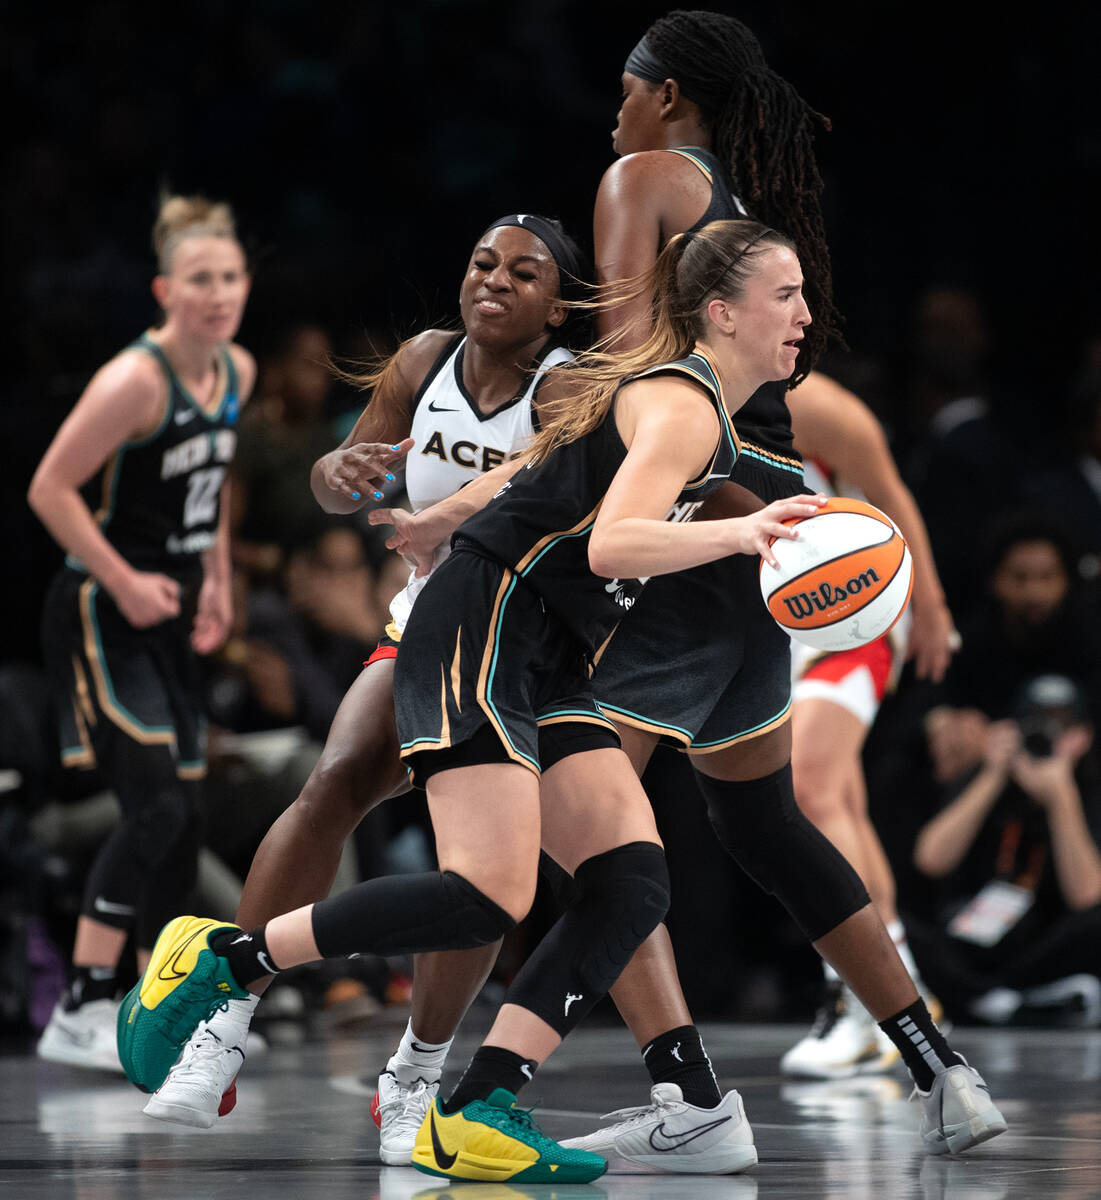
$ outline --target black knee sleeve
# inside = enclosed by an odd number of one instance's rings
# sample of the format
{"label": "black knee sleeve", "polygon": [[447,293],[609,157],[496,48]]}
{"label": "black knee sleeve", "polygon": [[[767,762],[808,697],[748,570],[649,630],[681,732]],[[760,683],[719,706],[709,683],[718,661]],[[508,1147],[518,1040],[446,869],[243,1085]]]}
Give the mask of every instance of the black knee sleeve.
{"label": "black knee sleeve", "polygon": [[707,802],[709,817],[721,844],[757,884],[780,900],[810,941],[816,941],[871,901],[856,871],[825,836],[803,815],[795,800],[790,764],[771,775],[748,782],[722,781],[697,773],[697,782]]}
{"label": "black knee sleeve", "polygon": [[82,914],[102,923],[126,930],[136,926],[141,947],[149,948],[153,937],[168,920],[184,910],[195,885],[204,829],[196,783],[157,777],[154,791],[148,771],[144,776],[151,784],[149,792],[137,785],[134,773],[118,788],[122,813],[119,825],[98,852],[86,882]]}
{"label": "black knee sleeve", "polygon": [[448,871],[383,877],[364,882],[314,906],[312,917],[313,936],[324,958],[363,953],[390,955],[438,950],[471,948],[495,942],[517,924],[508,913],[459,874]]}
{"label": "black knee sleeve", "polygon": [[576,898],[577,892],[574,878],[552,858],[542,851],[539,858],[539,874],[548,888],[553,898],[556,911],[561,913],[567,910]]}
{"label": "black knee sleeve", "polygon": [[576,1026],[613,984],[635,951],[664,918],[670,899],[669,879],[663,849],[651,842],[633,842],[583,861],[574,876],[575,897],[570,907],[546,935],[519,972],[504,999],[535,1013],[563,1036]]}

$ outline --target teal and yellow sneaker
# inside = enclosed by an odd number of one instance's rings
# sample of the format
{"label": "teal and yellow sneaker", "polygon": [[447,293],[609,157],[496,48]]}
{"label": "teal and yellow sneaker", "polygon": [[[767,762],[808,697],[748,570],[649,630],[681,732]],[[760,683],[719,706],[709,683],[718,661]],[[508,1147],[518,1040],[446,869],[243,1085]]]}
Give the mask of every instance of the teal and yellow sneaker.
{"label": "teal and yellow sneaker", "polygon": [[161,1086],[184,1046],[200,1023],[228,1000],[246,998],[250,994],[236,983],[225,960],[208,947],[210,935],[225,930],[233,931],[239,927],[209,919],[181,916],[169,922],[160,932],[144,975],[121,1003],[117,1023],[118,1056],[128,1079],[144,1092],[154,1092]]}
{"label": "teal and yellow sneaker", "polygon": [[588,1183],[606,1171],[606,1159],[586,1151],[569,1149],[540,1133],[529,1110],[517,1108],[515,1095],[500,1087],[485,1100],[473,1101],[454,1114],[445,1114],[436,1098],[418,1132],[411,1164],[422,1172],[451,1179],[507,1181],[514,1183]]}

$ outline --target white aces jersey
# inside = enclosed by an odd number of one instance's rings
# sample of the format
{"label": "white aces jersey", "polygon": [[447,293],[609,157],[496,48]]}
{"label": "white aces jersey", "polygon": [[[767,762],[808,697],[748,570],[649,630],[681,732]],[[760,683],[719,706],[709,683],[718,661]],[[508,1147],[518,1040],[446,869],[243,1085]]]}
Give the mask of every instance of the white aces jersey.
{"label": "white aces jersey", "polygon": [[[547,368],[573,359],[570,350],[552,344],[534,364],[526,387],[517,397],[489,414],[483,414],[462,382],[462,369],[466,338],[458,334],[441,353],[426,376],[415,397],[410,435],[416,442],[406,461],[406,491],[414,513],[449,497],[473,479],[525,451],[537,427],[532,401]],[[415,578],[411,572],[407,586],[393,598],[390,608],[392,622],[386,633],[400,638],[415,600],[430,576]],[[442,544],[432,565],[433,572],[450,553],[450,543]]]}

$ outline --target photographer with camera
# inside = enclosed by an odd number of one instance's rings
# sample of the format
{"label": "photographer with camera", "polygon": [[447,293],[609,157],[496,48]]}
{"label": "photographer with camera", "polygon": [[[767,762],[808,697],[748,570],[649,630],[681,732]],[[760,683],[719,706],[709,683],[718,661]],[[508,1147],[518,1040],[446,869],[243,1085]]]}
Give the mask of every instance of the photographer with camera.
{"label": "photographer with camera", "polygon": [[932,755],[948,794],[943,807],[918,833],[913,859],[921,872],[937,882],[939,925],[907,925],[916,958],[950,1013],[994,1023],[1101,1024],[1101,781],[1092,749],[1093,728],[1082,687],[1064,674],[1033,677],[1018,694],[1012,719],[988,723],[969,763],[951,759],[959,775],[949,781],[950,730],[965,713],[946,709],[934,710],[925,722]]}

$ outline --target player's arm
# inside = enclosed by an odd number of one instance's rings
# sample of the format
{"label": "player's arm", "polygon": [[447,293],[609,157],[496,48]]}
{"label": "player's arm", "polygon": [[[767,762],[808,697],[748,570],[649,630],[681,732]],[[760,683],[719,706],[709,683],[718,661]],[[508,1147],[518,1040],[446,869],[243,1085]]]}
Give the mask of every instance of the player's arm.
{"label": "player's arm", "polygon": [[148,355],[134,352],[117,356],[98,371],[54,437],[33,476],[27,495],[30,506],[63,550],[76,557],[116,600],[139,574],[106,539],[79,491],[124,443],[147,436],[155,430],[164,417],[166,398],[163,380],[156,365]]}
{"label": "player's arm", "polygon": [[327,512],[337,514],[353,513],[381,497],[381,488],[392,479],[392,468],[400,464],[414,443],[409,437],[416,391],[452,334],[442,330],[428,330],[402,344],[391,358],[354,426],[340,446],[318,459],[311,471],[311,489],[320,506]]}
{"label": "player's arm", "polygon": [[821,457],[842,477],[852,483],[898,524],[911,550],[914,563],[913,620],[909,651],[919,677],[939,682],[959,641],[937,572],[925,524],[910,491],[900,477],[881,425],[864,403],[854,394],[819,372],[812,372],[802,384],[788,392],[795,446],[806,457]]}
{"label": "player's arm", "polygon": [[589,563],[595,574],[607,578],[638,578],[679,571],[735,553],[760,553],[773,560],[767,543],[770,537],[794,538],[796,531],[780,524],[785,516],[810,515],[819,505],[804,498],[782,501],[749,517],[713,521],[678,523],[664,520],[686,483],[699,475],[710,461],[720,433],[717,413],[698,387],[683,379],[638,380],[620,390],[615,418],[628,452],[602,503],[589,542]]}
{"label": "player's arm", "polygon": [[[597,279],[600,284],[634,279],[652,267],[661,248],[662,236],[661,197],[664,187],[656,156],[645,153],[620,158],[606,170],[599,186],[594,208],[594,241]],[[597,331],[600,338],[615,334],[614,349],[624,350],[638,346],[649,336],[651,324],[650,296],[644,295],[597,312]]]}

